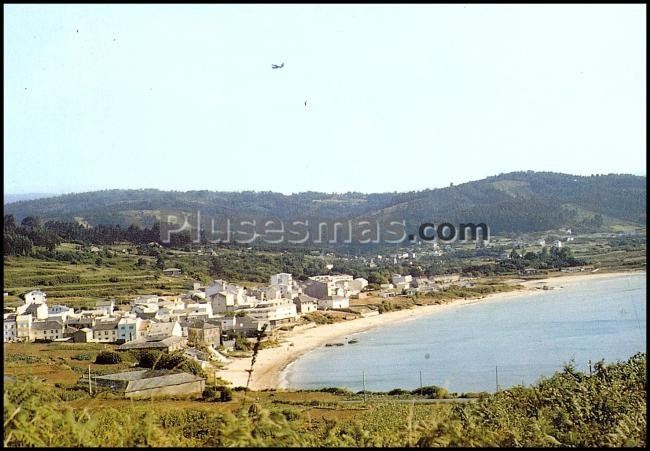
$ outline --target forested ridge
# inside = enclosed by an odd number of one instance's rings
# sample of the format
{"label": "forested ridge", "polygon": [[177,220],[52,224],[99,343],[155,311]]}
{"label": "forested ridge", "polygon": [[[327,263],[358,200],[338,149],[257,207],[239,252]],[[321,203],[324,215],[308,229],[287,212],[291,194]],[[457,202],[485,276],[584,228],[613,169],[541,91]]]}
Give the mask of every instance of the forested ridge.
{"label": "forested ridge", "polygon": [[226,217],[236,220],[246,219],[313,220],[381,220],[404,219],[412,228],[424,222],[482,222],[489,225],[492,233],[543,231],[565,226],[598,224],[604,221],[643,224],[646,220],[646,176],[609,174],[585,177],[557,173],[528,171],[502,174],[481,180],[443,188],[401,193],[384,193],[368,194],[353,192],[338,194],[307,192],[289,195],[274,192],[164,191],[154,189],[132,190],[106,190],[16,202],[5,205],[5,214],[12,214],[18,222],[27,216],[39,217],[44,221],[54,220],[66,222],[77,221],[87,224],[119,225],[124,228],[134,223],[144,228],[153,226],[161,210],[194,211],[198,209],[205,216]]}

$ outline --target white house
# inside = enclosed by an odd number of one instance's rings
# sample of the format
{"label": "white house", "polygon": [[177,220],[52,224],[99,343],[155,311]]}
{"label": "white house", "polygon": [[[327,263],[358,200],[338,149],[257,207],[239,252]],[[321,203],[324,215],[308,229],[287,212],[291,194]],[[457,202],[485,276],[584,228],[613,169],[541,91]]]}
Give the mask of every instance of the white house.
{"label": "white house", "polygon": [[124,317],[119,320],[117,327],[117,340],[131,341],[138,338],[142,335],[139,330],[142,319],[135,317]]}
{"label": "white house", "polygon": [[191,303],[189,302],[185,304],[185,308],[183,311],[184,316],[191,317],[202,317],[209,318],[213,317],[212,303]]}
{"label": "white house", "polygon": [[110,320],[112,321],[101,321],[97,323],[93,329],[93,337],[94,341],[99,342],[116,342],[118,338],[118,321]]}
{"label": "white house", "polygon": [[161,323],[157,322],[151,322],[149,329],[146,335],[147,337],[166,336],[173,336],[182,337],[182,327],[178,321],[174,321],[172,322],[165,322]]}
{"label": "white house", "polygon": [[289,273],[278,273],[280,274],[275,274],[270,277],[270,285],[286,285],[291,286],[293,282],[292,275]]}
{"label": "white house", "polygon": [[32,322],[32,314],[23,315],[19,314],[16,317],[16,339],[20,341],[33,341]]}
{"label": "white house", "polygon": [[254,308],[244,309],[247,315],[254,319],[260,320],[268,323],[272,326],[280,323],[297,320],[298,316],[296,306],[291,299],[287,299],[283,298],[269,301],[257,304]]}
{"label": "white house", "polygon": [[66,323],[68,316],[75,312],[72,308],[62,305],[56,305],[48,307],[48,313],[47,315],[48,319],[56,320],[57,319],[64,323]]}
{"label": "white house", "polygon": [[48,308],[47,304],[43,303],[30,302],[17,307],[16,312],[19,315],[33,315],[34,319],[43,320],[48,318]]}
{"label": "white house", "polygon": [[131,310],[132,313],[141,318],[153,318],[156,313],[158,312],[159,308],[157,301],[154,303],[139,303],[134,305]]}
{"label": "white house", "polygon": [[334,296],[349,296],[350,288],[349,284],[353,281],[353,276],[349,275],[321,275],[319,276],[312,276],[306,282],[303,288],[303,292],[308,295],[320,299],[325,299]]}
{"label": "white house", "polygon": [[109,315],[113,312],[115,305],[115,304],[113,300],[98,300],[96,303],[96,310],[100,310],[105,312],[105,314]]}
{"label": "white house", "polygon": [[3,322],[4,324],[4,342],[14,342],[17,338],[17,331],[16,314],[4,314]]}
{"label": "white house", "polygon": [[35,321],[32,323],[33,337],[34,340],[52,340],[64,338],[65,326],[62,322],[51,320],[44,321]]}
{"label": "white house", "polygon": [[35,303],[42,304],[46,303],[46,294],[43,292],[39,290],[35,290],[25,294],[25,303],[28,304]]}
{"label": "white house", "polygon": [[318,309],[340,309],[349,307],[349,298],[344,296],[332,296],[328,299],[318,299]]}
{"label": "white house", "polygon": [[293,300],[293,301],[296,306],[298,313],[304,314],[316,311],[318,306],[318,300],[310,296],[302,294]]}

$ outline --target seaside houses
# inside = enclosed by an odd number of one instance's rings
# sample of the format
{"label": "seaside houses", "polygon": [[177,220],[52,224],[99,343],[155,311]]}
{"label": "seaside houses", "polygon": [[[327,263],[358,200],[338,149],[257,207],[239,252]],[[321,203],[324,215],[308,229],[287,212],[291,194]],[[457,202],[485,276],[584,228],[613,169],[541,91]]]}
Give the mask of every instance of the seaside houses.
{"label": "seaside houses", "polygon": [[281,324],[297,320],[298,316],[296,306],[291,299],[281,298],[258,303],[254,307],[242,310],[244,312],[253,319],[263,321],[272,327]]}
{"label": "seaside houses", "polygon": [[66,324],[80,329],[85,327],[90,328],[94,327],[97,320],[97,316],[91,311],[80,311],[82,312],[69,314],[66,319]]}
{"label": "seaside houses", "polygon": [[[223,318],[219,321],[223,332],[227,333],[228,332],[236,334],[242,334],[246,336],[256,336],[259,331],[261,331],[265,324],[264,320],[254,318],[247,316],[235,316],[231,318]],[[267,332],[269,331],[267,327]]]}
{"label": "seaside houses", "polygon": [[297,312],[300,314],[304,314],[313,312],[317,310],[318,305],[318,301],[317,299],[305,294],[302,294],[295,298],[293,301],[296,306]]}
{"label": "seaside houses", "polygon": [[318,299],[318,309],[324,310],[329,309],[341,309],[349,307],[349,298],[344,296],[338,296],[330,296],[324,299]]}
{"label": "seaside houses", "polygon": [[298,283],[294,281],[292,275],[288,273],[280,273],[271,276],[269,286],[277,288],[280,290],[280,293],[274,297],[270,298],[271,299],[282,297],[291,299],[298,295],[302,293],[302,289]]}
{"label": "seaside houses", "polygon": [[349,283],[355,279],[350,275],[322,275],[320,276],[311,276],[306,282],[303,288],[303,292],[308,295],[320,299],[325,299],[332,296],[345,296],[350,291],[349,287]]}
{"label": "seaside houses", "polygon": [[322,275],[320,276],[312,276],[306,282],[303,288],[304,293],[314,298],[318,299],[318,309],[324,309],[328,308],[332,309],[349,308],[349,298],[353,296],[358,296],[368,283],[366,279],[355,279],[350,275]]}

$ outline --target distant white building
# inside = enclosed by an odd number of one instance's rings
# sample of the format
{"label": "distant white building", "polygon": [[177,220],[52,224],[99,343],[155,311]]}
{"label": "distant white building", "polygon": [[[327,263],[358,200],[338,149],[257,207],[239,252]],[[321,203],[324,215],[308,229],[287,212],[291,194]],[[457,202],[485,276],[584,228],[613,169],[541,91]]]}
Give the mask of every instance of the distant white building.
{"label": "distant white building", "polygon": [[156,301],[141,302],[134,304],[130,312],[134,314],[138,317],[145,319],[149,319],[155,316],[159,309],[158,303],[156,298]]}
{"label": "distant white building", "polygon": [[293,281],[292,274],[288,273],[281,273],[277,274],[271,275],[270,280],[270,285],[292,285]]}
{"label": "distant white building", "polygon": [[261,303],[252,308],[243,310],[249,316],[254,319],[260,320],[265,322],[272,326],[286,322],[294,321],[298,319],[297,309],[296,306],[291,299],[282,298]]}
{"label": "distant white building", "polygon": [[318,299],[318,309],[340,309],[349,307],[349,298],[344,296],[332,296],[328,299]]}
{"label": "distant white building", "polygon": [[35,290],[28,293],[24,296],[25,300],[25,304],[29,304],[34,303],[41,304],[46,303],[46,294],[43,292],[39,290]]}
{"label": "distant white building", "polygon": [[354,280],[352,275],[320,275],[310,277],[305,283],[303,290],[304,294],[320,299],[326,299],[335,296],[350,296],[350,283]]}
{"label": "distant white building", "polygon": [[96,310],[104,311],[106,315],[110,315],[113,311],[115,306],[115,302],[112,300],[98,300],[96,303]]}
{"label": "distant white building", "polygon": [[243,287],[233,284],[226,283],[225,281],[217,280],[214,284],[206,288],[206,300],[212,304],[212,310],[214,314],[223,313],[241,308],[250,307],[260,301],[253,296],[248,295]]}
{"label": "distant white building", "polygon": [[559,240],[555,240],[553,243],[553,247],[560,248],[562,247],[562,242]]}
{"label": "distant white building", "polygon": [[19,315],[32,315],[35,319],[39,320],[43,320],[48,318],[48,308],[47,304],[43,303],[34,302],[30,302],[17,307],[16,312]]}
{"label": "distant white building", "polygon": [[400,284],[406,288],[409,288],[409,285],[412,281],[412,277],[411,275],[407,275],[403,276],[399,274],[394,274],[392,277],[392,282],[396,287]]}
{"label": "distant white building", "polygon": [[58,319],[66,324],[68,316],[74,313],[74,311],[72,308],[62,305],[56,305],[48,307],[48,313],[47,315],[48,319]]}
{"label": "distant white building", "polygon": [[301,314],[311,313],[317,310],[318,304],[318,300],[308,295],[302,294],[295,298],[293,301],[296,306],[297,312]]}

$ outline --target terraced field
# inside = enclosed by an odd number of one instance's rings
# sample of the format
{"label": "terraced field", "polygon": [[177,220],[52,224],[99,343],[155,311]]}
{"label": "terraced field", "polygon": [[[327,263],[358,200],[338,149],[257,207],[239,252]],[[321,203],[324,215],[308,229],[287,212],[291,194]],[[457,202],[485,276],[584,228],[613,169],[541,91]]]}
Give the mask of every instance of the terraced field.
{"label": "terraced field", "polygon": [[59,261],[48,261],[24,257],[17,258],[11,257],[4,257],[4,276],[3,289],[10,294],[4,298],[4,306],[15,306],[21,302],[20,295],[38,288],[44,290],[52,303],[63,303],[77,308],[93,304],[98,299],[112,298],[119,302],[128,300],[139,294],[173,295],[187,290],[193,278],[189,276],[169,277],[163,276],[160,270],[150,266],[142,267],[137,265],[138,256],[130,255],[117,255],[99,265],[88,262],[77,264]]}

